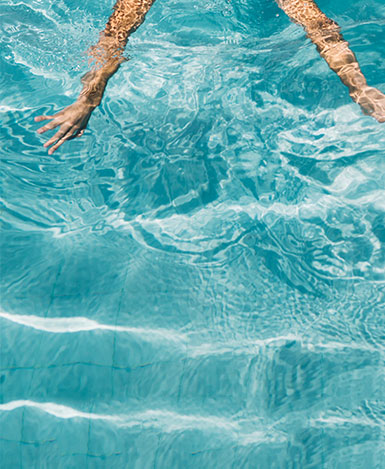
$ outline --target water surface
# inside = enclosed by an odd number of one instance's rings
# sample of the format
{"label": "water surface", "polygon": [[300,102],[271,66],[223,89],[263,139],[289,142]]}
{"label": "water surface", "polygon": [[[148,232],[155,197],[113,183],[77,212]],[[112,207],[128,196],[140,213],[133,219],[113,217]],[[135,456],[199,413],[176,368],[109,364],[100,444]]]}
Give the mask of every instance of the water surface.
{"label": "water surface", "polygon": [[[113,4],[109,1],[40,0],[12,1],[1,4],[1,168],[2,176],[1,297],[0,452],[2,468],[251,468],[381,468],[385,466],[384,434],[385,188],[385,127],[360,112],[337,77],[327,67],[300,27],[292,24],[272,0],[157,1],[127,47],[131,60],[111,79],[101,107],[93,113],[86,136],[66,144],[50,157],[41,146],[48,137],[37,135],[33,116],[57,111],[74,101],[79,91],[79,78],[87,69],[86,49],[98,39]],[[340,24],[370,84],[385,91],[385,7],[380,0],[353,2],[319,0],[320,7]]]}

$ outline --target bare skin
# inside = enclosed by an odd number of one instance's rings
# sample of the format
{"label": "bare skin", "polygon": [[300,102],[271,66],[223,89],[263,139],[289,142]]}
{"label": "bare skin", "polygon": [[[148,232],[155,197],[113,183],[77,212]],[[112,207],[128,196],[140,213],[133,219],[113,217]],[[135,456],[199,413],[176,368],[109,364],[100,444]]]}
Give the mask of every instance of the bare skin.
{"label": "bare skin", "polygon": [[314,0],[277,0],[278,4],[293,21],[303,26],[310,40],[315,44],[319,53],[325,60],[329,66],[339,77],[344,85],[348,87],[350,96],[361,108],[364,113],[372,116],[380,122],[385,122],[385,95],[377,89],[369,86],[360,68],[355,55],[349,47],[349,43],[341,36],[339,25],[326,16],[319,8]]}
{"label": "bare skin", "polygon": [[[65,141],[82,136],[94,109],[100,104],[108,81],[124,61],[123,52],[129,37],[139,26],[143,21],[154,0],[118,0],[104,30],[100,35],[98,43],[89,50],[89,54],[94,63],[92,69],[82,79],[83,88],[76,102],[54,115],[50,116],[39,116],[35,118],[35,122],[51,121],[37,131],[41,134],[51,129],[60,128],[44,145],[46,148],[51,147],[48,153],[52,155]],[[348,42],[343,39],[338,25],[321,11],[314,0],[276,0],[281,9],[295,22],[303,26],[309,38],[316,46],[320,54],[348,88],[351,97],[361,108],[364,113],[372,116],[379,122],[385,122],[385,95],[379,90],[368,85],[354,54],[350,49]]]}
{"label": "bare skin", "polygon": [[48,153],[53,154],[65,141],[82,136],[94,109],[100,104],[108,81],[125,60],[123,54],[128,38],[144,20],[145,15],[150,8],[154,0],[118,0],[114,6],[114,10],[104,30],[100,35],[98,43],[89,50],[89,54],[94,63],[93,68],[82,79],[83,88],[76,102],[54,115],[50,116],[41,116],[35,117],[35,122],[51,121],[38,130],[40,134],[59,127],[58,131],[43,146],[47,148],[51,147]]}

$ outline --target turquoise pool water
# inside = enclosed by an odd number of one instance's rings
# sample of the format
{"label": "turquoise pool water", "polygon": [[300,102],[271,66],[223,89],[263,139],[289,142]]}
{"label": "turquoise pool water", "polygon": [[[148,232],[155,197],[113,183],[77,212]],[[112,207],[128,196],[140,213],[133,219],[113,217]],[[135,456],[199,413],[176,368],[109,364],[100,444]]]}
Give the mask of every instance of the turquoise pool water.
{"label": "turquoise pool water", "polygon": [[[299,27],[291,23],[272,0],[203,1],[157,0],[142,27],[132,37],[127,51],[131,58],[111,80],[102,105],[92,116],[86,136],[66,144],[51,157],[41,146],[48,138],[37,135],[33,117],[69,105],[79,93],[79,77],[88,69],[84,51],[95,42],[109,14],[113,0],[31,0],[27,2],[12,0],[1,4],[1,159],[2,182],[1,291],[0,468],[153,468],[162,469],[385,468],[384,322],[385,296],[385,126],[362,114],[336,76],[330,71]],[[385,6],[381,0],[351,2],[319,0],[320,8],[340,23],[370,83],[385,91]]]}

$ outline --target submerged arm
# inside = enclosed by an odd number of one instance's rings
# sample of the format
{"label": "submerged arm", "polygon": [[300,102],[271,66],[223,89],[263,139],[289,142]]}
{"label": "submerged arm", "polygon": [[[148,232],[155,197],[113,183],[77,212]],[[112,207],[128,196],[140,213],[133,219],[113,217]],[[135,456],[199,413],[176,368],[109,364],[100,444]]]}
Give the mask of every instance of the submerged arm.
{"label": "submerged arm", "polygon": [[372,87],[368,86],[365,78],[360,68],[355,55],[349,47],[349,43],[341,36],[339,25],[326,16],[319,8],[314,0],[277,0],[278,4],[293,21],[303,26],[309,38],[316,46],[320,54],[326,61],[331,69],[339,76],[341,80],[349,89],[350,95],[354,101],[360,105],[364,113],[371,115],[380,122],[385,122],[385,95],[377,89]]}
{"label": "submerged arm", "polygon": [[93,67],[82,79],[83,88],[76,102],[52,116],[39,116],[35,118],[36,122],[51,120],[48,124],[38,130],[39,134],[58,127],[60,128],[53,137],[44,144],[45,148],[53,145],[48,152],[51,154],[66,141],[83,134],[92,112],[100,103],[109,78],[117,71],[121,63],[125,61],[123,54],[128,38],[138,27],[143,21],[154,0],[118,0],[104,30],[100,35],[98,43],[89,50],[90,57],[93,62]]}

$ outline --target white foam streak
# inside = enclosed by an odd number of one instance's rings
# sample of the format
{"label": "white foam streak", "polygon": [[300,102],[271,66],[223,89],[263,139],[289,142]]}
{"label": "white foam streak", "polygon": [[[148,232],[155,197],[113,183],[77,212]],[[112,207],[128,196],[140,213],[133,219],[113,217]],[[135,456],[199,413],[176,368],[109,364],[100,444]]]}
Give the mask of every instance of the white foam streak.
{"label": "white foam streak", "polygon": [[21,325],[34,328],[35,329],[52,333],[69,333],[99,330],[103,330],[117,332],[123,332],[135,334],[141,336],[146,336],[155,337],[175,341],[182,341],[187,340],[185,336],[179,332],[167,329],[151,329],[109,325],[98,323],[97,321],[82,317],[48,318],[31,315],[25,315],[11,314],[0,311],[0,318],[2,318]]}
{"label": "white foam streak", "polygon": [[61,405],[54,403],[41,403],[28,400],[16,400],[4,404],[0,404],[0,411],[11,411],[23,407],[28,407],[35,408],[52,415],[58,418],[65,419],[78,418],[98,420],[119,421],[120,417],[116,416],[104,415],[85,412],[79,411],[68,406]]}
{"label": "white foam streak", "polygon": [[[103,324],[85,317],[73,317],[55,318],[13,314],[0,311],[0,318],[23,326],[50,333],[77,333],[98,330],[132,334],[144,340],[175,342],[180,345],[188,354],[192,358],[198,357],[224,355],[229,353],[233,355],[248,354],[254,355],[260,349],[264,347],[280,347],[290,342],[296,342],[301,347],[315,353],[321,349],[332,350],[363,350],[382,354],[383,348],[378,344],[374,347],[368,344],[337,342],[330,341],[326,342],[305,339],[299,335],[291,334],[263,338],[232,340],[218,342],[213,339],[203,342],[206,338],[205,331],[191,335],[168,329],[155,329],[135,327],[118,326]],[[196,336],[200,337],[201,343],[194,343]]]}
{"label": "white foam streak", "polygon": [[128,420],[121,425],[126,426],[132,426],[139,425],[147,427],[160,427],[165,431],[169,432],[183,430],[187,428],[191,428],[204,430],[208,428],[216,428],[229,431],[239,431],[240,429],[238,423],[226,418],[214,416],[189,415],[177,413],[172,411],[156,410],[148,410],[143,412],[132,414]]}
{"label": "white foam streak", "polygon": [[0,411],[12,411],[19,408],[26,407],[35,408],[61,419],[81,418],[86,419],[110,421],[125,427],[131,427],[139,425],[149,427],[160,427],[167,431],[174,431],[191,427],[204,429],[208,427],[215,427],[228,430],[239,430],[239,424],[231,420],[220,417],[212,416],[188,415],[171,411],[157,410],[146,410],[142,412],[138,412],[116,415],[100,414],[80,411],[68,406],[54,403],[44,403],[27,400],[16,400],[4,404],[0,404]]}
{"label": "white foam streak", "polygon": [[256,430],[250,433],[248,427],[256,428],[261,426],[261,420],[257,419],[238,420],[212,415],[205,416],[197,414],[193,415],[177,413],[173,411],[153,409],[130,413],[122,413],[115,415],[93,413],[80,411],[71,407],[54,403],[37,402],[28,400],[16,400],[0,405],[0,411],[8,412],[23,408],[32,408],[61,419],[76,419],[97,420],[109,422],[121,428],[131,428],[135,427],[146,428],[156,428],[165,433],[169,433],[191,429],[195,430],[226,433],[243,445],[255,444],[264,441],[281,441],[286,439],[281,432],[275,431],[265,425],[263,430]]}

